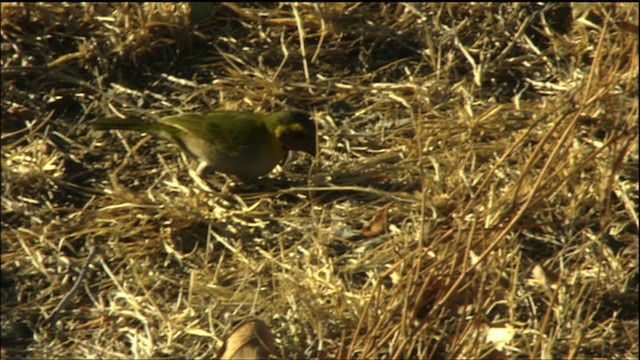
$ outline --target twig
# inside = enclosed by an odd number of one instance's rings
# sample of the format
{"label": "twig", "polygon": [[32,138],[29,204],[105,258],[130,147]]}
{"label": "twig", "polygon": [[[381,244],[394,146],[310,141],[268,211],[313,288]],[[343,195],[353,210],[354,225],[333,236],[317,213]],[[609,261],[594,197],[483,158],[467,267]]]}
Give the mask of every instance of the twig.
{"label": "twig", "polygon": [[61,311],[67,307],[72,296],[76,292],[84,278],[88,269],[88,268],[94,257],[96,252],[96,246],[91,246],[89,254],[82,268],[76,281],[72,287],[69,291],[63,298],[53,311],[48,320],[50,326],[51,325],[55,324],[58,318]]}

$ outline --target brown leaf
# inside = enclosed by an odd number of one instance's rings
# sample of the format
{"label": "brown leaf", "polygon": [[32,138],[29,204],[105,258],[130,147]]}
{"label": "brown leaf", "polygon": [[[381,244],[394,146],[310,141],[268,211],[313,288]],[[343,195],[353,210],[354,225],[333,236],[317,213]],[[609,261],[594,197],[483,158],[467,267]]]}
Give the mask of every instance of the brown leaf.
{"label": "brown leaf", "polygon": [[219,353],[222,356],[217,356],[221,359],[266,359],[271,354],[275,355],[274,338],[266,324],[262,321],[258,319],[246,322],[236,328],[228,338]]}
{"label": "brown leaf", "polygon": [[387,208],[380,210],[374,215],[368,228],[361,231],[362,235],[369,238],[376,236],[382,233],[386,229],[387,221]]}
{"label": "brown leaf", "polygon": [[632,33],[638,36],[639,29],[639,25],[626,21],[620,21],[615,24],[621,29],[621,30],[628,33]]}
{"label": "brown leaf", "polygon": [[545,287],[553,287],[558,285],[559,279],[559,275],[556,274],[537,263],[532,270],[532,277],[533,283],[541,285]]}

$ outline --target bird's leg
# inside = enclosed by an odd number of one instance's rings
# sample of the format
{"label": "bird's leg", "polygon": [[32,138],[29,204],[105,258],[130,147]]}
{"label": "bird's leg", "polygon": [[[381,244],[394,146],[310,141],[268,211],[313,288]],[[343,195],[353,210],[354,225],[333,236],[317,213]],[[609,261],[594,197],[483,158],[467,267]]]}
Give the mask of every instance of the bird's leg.
{"label": "bird's leg", "polygon": [[189,168],[189,172],[192,178],[200,188],[208,192],[216,192],[211,188],[219,189],[224,185],[214,181],[205,180],[202,176],[204,172],[208,165],[206,162],[200,162],[195,172],[195,174],[191,168]]}
{"label": "bird's leg", "polygon": [[[203,178],[204,172],[209,165],[205,162],[200,162],[196,170],[196,176],[194,177],[201,187],[208,191],[213,192],[208,185],[215,187],[216,189],[220,189],[221,193],[227,195],[231,194],[230,187],[231,182],[230,178],[223,174],[225,180],[224,184],[216,179],[215,177],[211,177]],[[210,189],[207,190],[203,185]]]}
{"label": "bird's leg", "polygon": [[196,173],[200,176],[202,176],[203,172],[206,168],[209,165],[205,162],[204,161],[200,162],[197,168]]}
{"label": "bird's leg", "polygon": [[224,174],[225,179],[225,183],[222,188],[221,191],[223,194],[229,195],[232,193],[230,189],[231,187],[232,180],[228,177],[225,175]]}

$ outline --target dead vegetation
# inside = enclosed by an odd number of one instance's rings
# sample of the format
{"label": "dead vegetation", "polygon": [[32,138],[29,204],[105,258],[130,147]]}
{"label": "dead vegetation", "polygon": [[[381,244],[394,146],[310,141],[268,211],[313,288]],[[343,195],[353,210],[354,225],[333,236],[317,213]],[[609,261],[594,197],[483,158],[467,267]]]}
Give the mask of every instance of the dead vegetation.
{"label": "dead vegetation", "polygon": [[[190,15],[189,4],[2,3],[2,358],[208,358],[216,355],[233,329],[244,320],[263,319],[273,335],[277,358],[638,358],[638,5],[346,3],[330,4],[217,4]],[[231,198],[200,190],[188,172],[195,167],[167,142],[139,134],[91,131],[90,120],[104,115],[135,114],[150,118],[180,112],[219,109],[273,111],[288,107],[310,110],[318,124],[320,153],[315,160],[296,155],[281,169],[254,183],[236,184]]]}

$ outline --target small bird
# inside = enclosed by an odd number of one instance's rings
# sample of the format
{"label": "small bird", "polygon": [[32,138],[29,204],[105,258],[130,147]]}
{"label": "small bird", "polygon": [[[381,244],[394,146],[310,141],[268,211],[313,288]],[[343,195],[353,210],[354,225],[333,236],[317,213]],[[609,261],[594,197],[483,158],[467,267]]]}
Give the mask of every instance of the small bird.
{"label": "small bird", "polygon": [[283,111],[267,114],[232,111],[216,111],[207,113],[187,113],[164,117],[154,122],[146,122],[139,118],[127,118],[109,117],[96,120],[92,126],[97,130],[109,130],[114,129],[147,132],[176,143],[182,151],[186,152],[200,162],[197,172],[200,176],[205,168],[210,167],[217,171],[235,176],[246,181],[268,173],[277,165],[285,161],[290,150],[303,151],[315,157],[316,151],[316,127],[309,114],[299,111]]}

